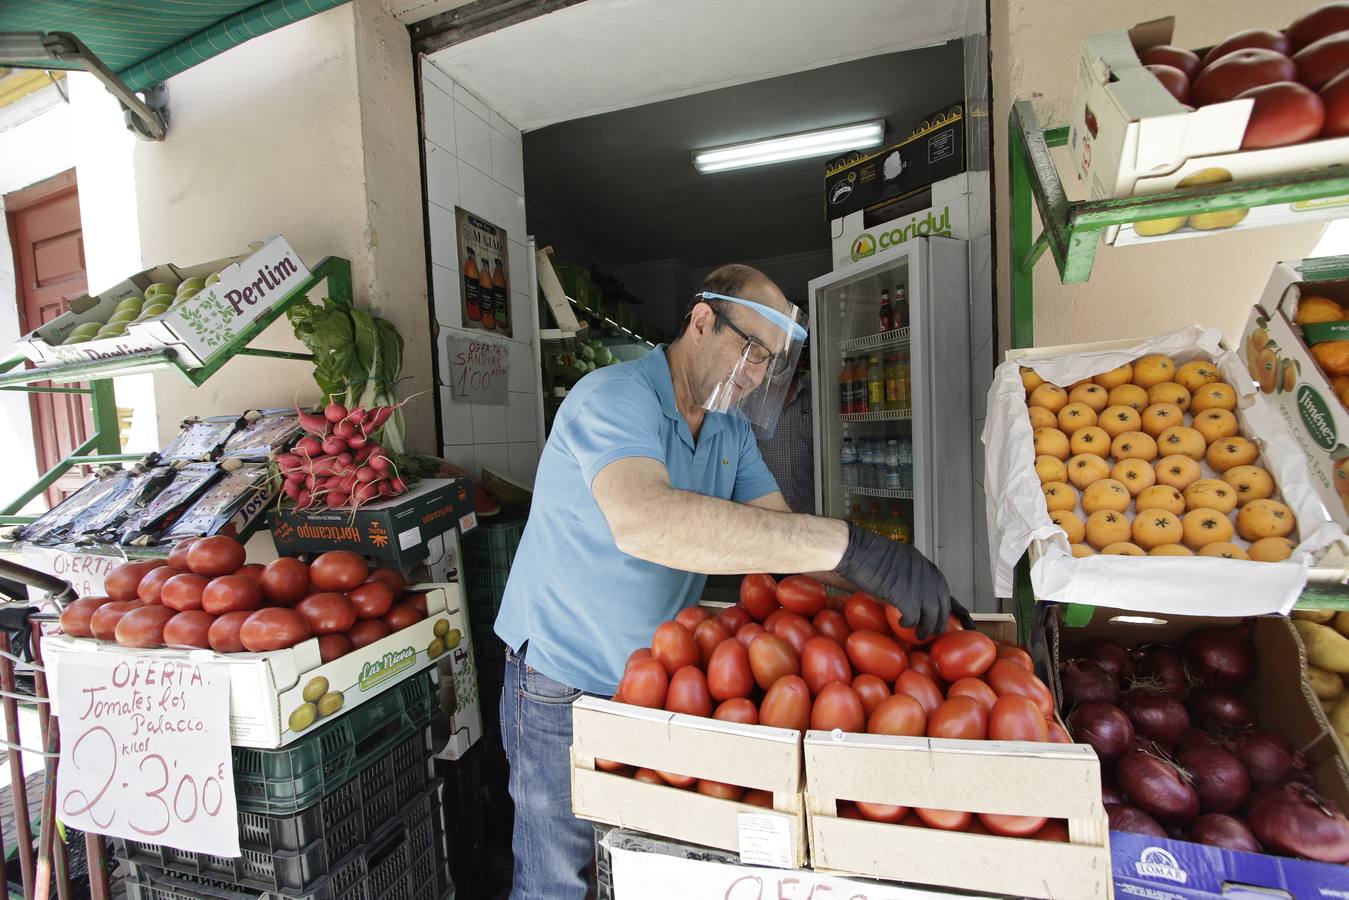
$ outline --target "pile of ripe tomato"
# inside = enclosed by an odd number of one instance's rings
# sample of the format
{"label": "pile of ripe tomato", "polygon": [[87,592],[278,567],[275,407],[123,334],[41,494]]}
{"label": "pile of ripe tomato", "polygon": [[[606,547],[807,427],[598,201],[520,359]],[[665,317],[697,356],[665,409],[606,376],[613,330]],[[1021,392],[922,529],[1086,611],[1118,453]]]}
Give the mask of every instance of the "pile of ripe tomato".
{"label": "pile of ripe tomato", "polygon": [[175,545],[167,559],[126,562],[113,570],[104,581],[105,596],[82,597],[67,606],[60,619],[63,632],[74,637],[90,637],[134,648],[208,648],[218,652],[264,652],[288,648],[311,637],[318,637],[321,660],[325,663],[426,618],[428,612],[425,594],[408,594],[402,573],[384,568],[372,570],[362,556],[349,551],[332,551],[318,555],[310,564],[289,556],[265,564],[247,563],[244,545],[229,536],[188,539]]}
{"label": "pile of ripe tomato", "polygon": [[[768,574],[753,574],[742,580],[739,603],[714,616],[702,607],[688,607],[657,628],[650,644],[631,653],[614,701],[750,725],[918,737],[1072,743],[1055,719],[1052,694],[1034,673],[1031,659],[1024,649],[963,628],[953,615],[942,635],[925,641],[900,624],[899,610],[860,592],[847,597],[840,609],[831,608],[824,585],[809,576],[791,576],[778,583]],[[1041,817],[977,815],[960,811],[916,809],[862,801],[842,801],[839,815],[934,828],[1067,840],[1066,824]],[[769,792],[626,765],[620,761],[596,760],[598,769],[771,809]]]}

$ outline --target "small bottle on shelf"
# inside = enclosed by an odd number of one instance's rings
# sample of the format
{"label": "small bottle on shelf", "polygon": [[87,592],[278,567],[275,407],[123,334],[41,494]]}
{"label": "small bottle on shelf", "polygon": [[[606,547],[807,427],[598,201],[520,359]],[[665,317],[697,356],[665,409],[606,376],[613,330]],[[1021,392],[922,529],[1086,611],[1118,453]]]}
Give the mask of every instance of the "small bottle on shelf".
{"label": "small bottle on shelf", "polygon": [[911,491],[914,489],[912,443],[911,438],[904,437],[899,439],[897,451],[897,464],[899,480],[899,489]]}
{"label": "small bottle on shelf", "polygon": [[879,310],[879,329],[881,333],[888,332],[894,328],[893,310],[890,300],[888,290],[882,289]]}
{"label": "small bottle on shelf", "polygon": [[896,285],[894,293],[894,299],[892,305],[892,319],[894,328],[903,328],[909,326],[909,311],[906,293],[906,288],[902,285]]}
{"label": "small bottle on shelf", "polygon": [[896,365],[899,406],[902,409],[912,409],[910,354],[905,348],[898,353]]}
{"label": "small bottle on shelf", "polygon": [[839,375],[839,387],[840,413],[844,415],[853,413],[852,386],[852,380],[853,358],[844,357]]}
{"label": "small bottle on shelf", "polygon": [[868,410],[873,412],[883,410],[885,406],[885,395],[884,374],[878,356],[872,355],[869,359],[866,382],[867,388]]}
{"label": "small bottle on shelf", "polygon": [[869,411],[868,392],[866,378],[866,357],[859,356],[855,359],[850,380],[852,387],[851,393],[853,398],[852,409],[853,414],[862,414]]}
{"label": "small bottle on shelf", "polygon": [[882,487],[887,490],[899,490],[901,486],[901,479],[899,453],[899,443],[897,439],[889,439],[886,444],[884,460],[884,473]]}
{"label": "small bottle on shelf", "polygon": [[885,376],[885,406],[887,410],[897,410],[901,408],[899,389],[898,358],[896,354],[890,354],[885,360],[884,372]]}
{"label": "small bottle on shelf", "polygon": [[856,447],[850,437],[845,437],[843,441],[840,455],[841,477],[844,486],[855,487],[860,483],[859,459]]}
{"label": "small bottle on shelf", "polygon": [[868,518],[868,527],[872,530],[879,534],[883,534],[886,526],[886,520],[883,514],[879,503],[873,503],[869,509]]}
{"label": "small bottle on shelf", "polygon": [[907,544],[911,543],[912,539],[910,528],[901,515],[899,505],[895,503],[890,506],[889,517],[886,522],[886,536],[899,543]]}

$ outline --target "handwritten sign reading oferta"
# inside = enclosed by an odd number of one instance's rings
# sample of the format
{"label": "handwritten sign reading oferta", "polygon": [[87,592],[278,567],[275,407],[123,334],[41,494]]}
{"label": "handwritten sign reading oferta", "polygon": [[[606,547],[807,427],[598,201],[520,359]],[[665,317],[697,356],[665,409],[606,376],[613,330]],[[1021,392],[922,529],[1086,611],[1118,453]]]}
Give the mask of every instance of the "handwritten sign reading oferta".
{"label": "handwritten sign reading oferta", "polygon": [[57,815],[65,824],[82,830],[219,856],[240,856],[229,738],[229,680],[226,665],[146,656],[135,657],[98,654],[85,659],[62,656],[57,681],[62,745],[57,788]]}
{"label": "handwritten sign reading oferta", "polygon": [[452,389],[455,402],[486,405],[506,405],[510,368],[509,345],[499,341],[460,337],[451,337],[448,342]]}

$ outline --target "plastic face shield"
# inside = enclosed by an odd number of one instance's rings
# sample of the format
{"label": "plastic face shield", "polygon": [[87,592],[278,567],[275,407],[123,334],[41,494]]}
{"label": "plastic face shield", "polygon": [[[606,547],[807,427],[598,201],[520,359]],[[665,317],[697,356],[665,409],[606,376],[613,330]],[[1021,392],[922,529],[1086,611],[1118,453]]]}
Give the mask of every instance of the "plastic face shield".
{"label": "plastic face shield", "polygon": [[697,296],[705,300],[716,300],[731,304],[736,311],[735,318],[712,306],[716,320],[744,343],[739,357],[726,377],[716,385],[702,404],[707,411],[739,415],[749,420],[759,438],[772,437],[807,335],[805,313],[791,303],[786,310],[778,310],[758,302],[711,292],[700,292]]}

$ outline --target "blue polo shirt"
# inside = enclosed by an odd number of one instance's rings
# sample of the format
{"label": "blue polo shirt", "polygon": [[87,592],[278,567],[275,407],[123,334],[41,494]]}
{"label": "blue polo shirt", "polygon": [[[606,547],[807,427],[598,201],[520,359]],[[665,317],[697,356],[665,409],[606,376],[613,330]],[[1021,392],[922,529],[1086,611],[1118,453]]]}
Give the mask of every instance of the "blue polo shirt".
{"label": "blue polo shirt", "polygon": [[706,577],[644,561],[620,551],[591,491],[592,480],[607,464],[626,457],[647,457],[665,464],[673,488],[746,503],[779,490],[761,457],[750,424],[740,416],[707,413],[697,443],[677,408],[668,364],[663,345],[639,360],[605,368],[583,377],[561,405],[539,462],[529,518],[509,576],[494,631],[515,651],[528,641],[526,662],[542,674],[587,692],[608,695],[615,691],[627,656],[638,647],[647,646],[656,627],[699,599]]}

